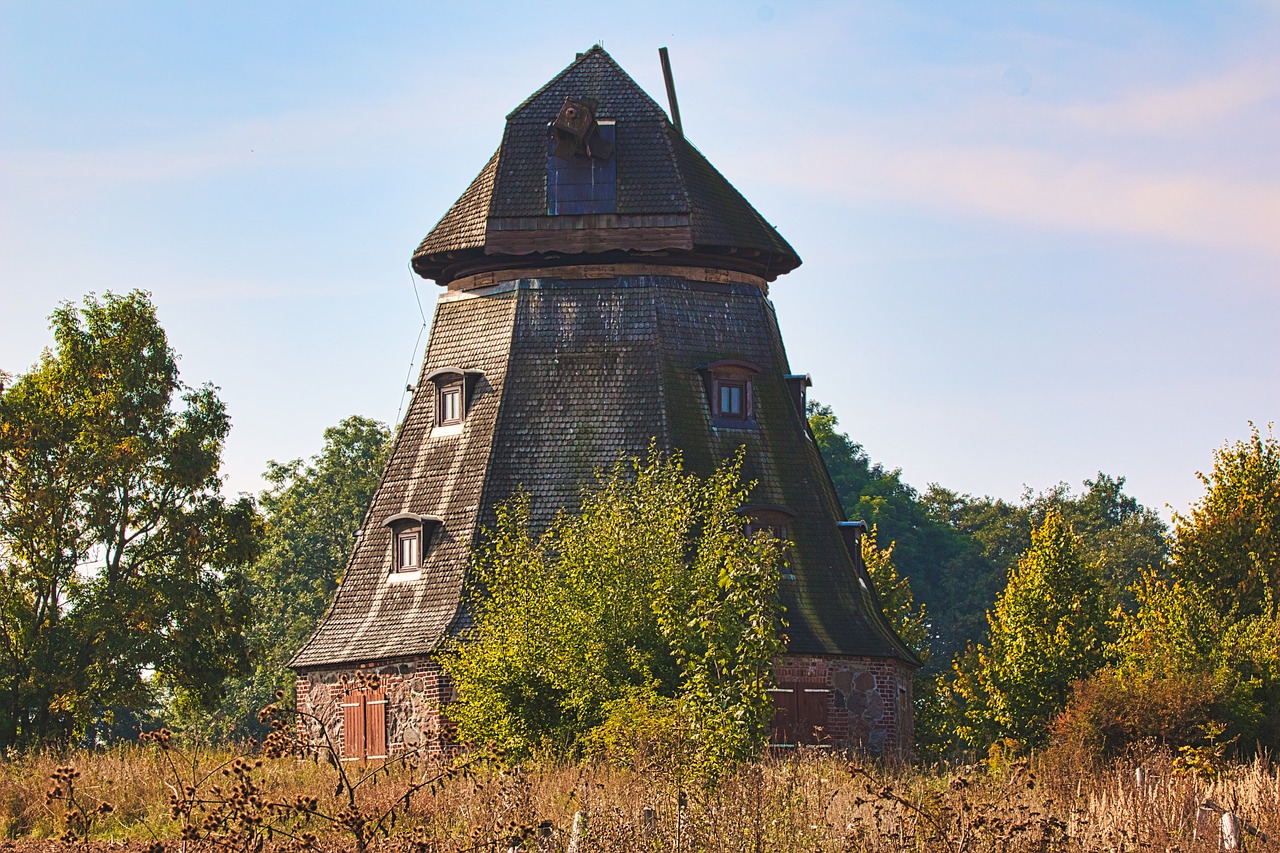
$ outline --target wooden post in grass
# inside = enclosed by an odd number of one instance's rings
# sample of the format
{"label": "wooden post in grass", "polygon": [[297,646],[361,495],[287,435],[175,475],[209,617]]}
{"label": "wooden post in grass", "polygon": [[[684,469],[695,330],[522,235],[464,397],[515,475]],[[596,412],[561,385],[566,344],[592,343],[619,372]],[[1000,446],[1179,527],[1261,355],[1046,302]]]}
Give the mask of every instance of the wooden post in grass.
{"label": "wooden post in grass", "polygon": [[577,811],[574,816],[573,824],[570,838],[566,853],[581,853],[584,844],[583,840],[586,832],[587,817],[583,811]]}
{"label": "wooden post in grass", "polygon": [[1224,811],[1221,816],[1221,851],[1236,851],[1241,850],[1241,822],[1239,816],[1229,811]]}

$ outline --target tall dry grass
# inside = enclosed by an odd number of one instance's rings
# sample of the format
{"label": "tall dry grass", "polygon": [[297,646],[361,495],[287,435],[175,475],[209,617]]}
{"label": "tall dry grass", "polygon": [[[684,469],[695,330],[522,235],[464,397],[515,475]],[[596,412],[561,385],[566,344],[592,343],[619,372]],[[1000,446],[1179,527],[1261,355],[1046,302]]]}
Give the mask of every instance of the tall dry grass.
{"label": "tall dry grass", "polygon": [[[770,757],[735,770],[709,791],[685,782],[678,766],[641,771],[543,761],[512,770],[483,766],[413,798],[383,848],[420,851],[507,850],[513,837],[525,836],[524,849],[565,850],[576,813],[586,816],[578,851],[924,851],[1218,851],[1221,809],[1238,814],[1245,824],[1244,850],[1280,850],[1280,783],[1275,766],[1265,759],[1229,766],[1215,779],[1175,774],[1168,755],[1158,754],[1090,768],[1034,760],[996,762],[956,768],[918,769],[814,750]],[[21,755],[0,764],[0,831],[10,839],[56,838],[65,828],[61,804],[44,801],[52,772],[67,763],[82,771],[77,790],[91,801],[107,800],[115,808],[95,825],[93,836],[103,841],[129,841],[139,849],[159,839],[167,850],[180,850],[179,827],[168,811],[172,772],[155,748],[131,746],[90,753]],[[265,796],[285,800],[302,795],[319,798],[322,808],[339,808],[333,768],[308,761],[266,760],[254,773]],[[371,813],[391,806],[422,770],[397,769],[361,788],[361,807]],[[231,752],[203,750],[180,766],[193,780],[234,757]],[[346,850],[350,845],[340,829],[312,822],[323,849]]]}

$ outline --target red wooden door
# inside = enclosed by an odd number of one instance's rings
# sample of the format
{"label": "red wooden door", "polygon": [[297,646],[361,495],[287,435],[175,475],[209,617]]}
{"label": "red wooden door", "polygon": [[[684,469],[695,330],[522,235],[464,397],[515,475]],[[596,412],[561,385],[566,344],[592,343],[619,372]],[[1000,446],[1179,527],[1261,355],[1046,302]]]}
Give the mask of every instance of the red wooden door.
{"label": "red wooden door", "polygon": [[386,698],[381,690],[373,691],[360,688],[347,694],[340,703],[343,713],[343,735],[342,760],[349,761],[386,758]]}
{"label": "red wooden door", "polygon": [[365,698],[365,759],[381,759],[386,757],[386,717],[385,713],[387,702],[382,690],[368,692]]}
{"label": "red wooden door", "polygon": [[829,739],[826,734],[832,691],[828,688],[807,688],[796,685],[781,685],[769,690],[775,709],[770,740],[773,745],[821,744]]}
{"label": "red wooden door", "polygon": [[364,713],[365,709],[362,691],[352,691],[345,696],[340,704],[343,711],[343,737],[342,760],[362,760],[365,755],[364,733],[365,729]]}

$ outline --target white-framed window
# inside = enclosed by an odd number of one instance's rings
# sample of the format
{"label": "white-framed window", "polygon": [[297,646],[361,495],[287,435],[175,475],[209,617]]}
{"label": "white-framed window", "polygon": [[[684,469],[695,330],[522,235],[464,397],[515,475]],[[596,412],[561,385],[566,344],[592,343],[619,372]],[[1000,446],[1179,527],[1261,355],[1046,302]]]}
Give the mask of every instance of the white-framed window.
{"label": "white-framed window", "polygon": [[386,518],[382,525],[390,530],[390,580],[414,580],[419,576],[438,530],[442,525],[442,519],[436,516],[402,512]]}
{"label": "white-framed window", "polygon": [[464,382],[460,379],[456,381],[440,385],[437,391],[437,413],[436,422],[437,426],[443,426],[461,423],[464,418]]}
{"label": "white-framed window", "polygon": [[396,555],[395,568],[397,572],[421,568],[421,545],[422,531],[420,526],[400,531],[396,537]]}
{"label": "white-framed window", "polygon": [[447,366],[430,371],[422,378],[423,387],[430,387],[433,391],[433,429],[448,428],[443,430],[443,434],[456,434],[469,416],[472,403],[484,374],[478,370]]}

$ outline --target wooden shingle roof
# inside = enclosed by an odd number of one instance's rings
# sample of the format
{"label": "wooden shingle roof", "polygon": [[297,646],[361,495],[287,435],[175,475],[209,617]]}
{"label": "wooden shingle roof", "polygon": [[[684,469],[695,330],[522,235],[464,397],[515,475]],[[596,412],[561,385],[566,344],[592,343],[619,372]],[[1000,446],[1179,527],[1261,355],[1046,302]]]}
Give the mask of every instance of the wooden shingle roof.
{"label": "wooden shingle roof", "polygon": [[[442,284],[476,272],[528,266],[533,255],[540,267],[555,262],[572,263],[582,254],[662,252],[665,263],[732,267],[770,281],[801,264],[795,250],[669,121],[665,113],[601,47],[593,47],[508,114],[501,145],[479,175],[422,242],[412,257],[415,271]],[[547,195],[547,129],[567,97],[595,100],[597,119],[616,122],[617,210],[608,214],[549,214]]]}
{"label": "wooden shingle roof", "polygon": [[[431,388],[427,375],[444,366],[484,371],[464,427],[456,433],[433,431],[435,394],[416,393],[335,599],[321,626],[290,663],[300,669],[428,655],[465,620],[464,581],[467,552],[493,518],[494,507],[520,490],[530,493],[536,526],[544,526],[560,509],[576,510],[584,489],[623,455],[642,455],[654,440],[663,449],[680,450],[689,469],[705,474],[742,448],[745,478],[758,482],[751,503],[787,508],[793,579],[783,582],[790,652],[896,658],[914,664],[915,658],[884,620],[870,583],[841,536],[839,502],[785,379],[790,370],[771,306],[762,292],[752,285],[694,282],[676,276],[632,276],[598,280],[542,278],[507,282],[483,294],[449,293],[438,306],[418,387]],[[757,429],[716,428],[698,367],[727,358],[759,366],[754,382]],[[382,522],[400,512],[442,518],[426,550],[420,580],[394,583],[392,533]]]}

